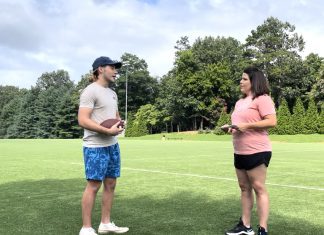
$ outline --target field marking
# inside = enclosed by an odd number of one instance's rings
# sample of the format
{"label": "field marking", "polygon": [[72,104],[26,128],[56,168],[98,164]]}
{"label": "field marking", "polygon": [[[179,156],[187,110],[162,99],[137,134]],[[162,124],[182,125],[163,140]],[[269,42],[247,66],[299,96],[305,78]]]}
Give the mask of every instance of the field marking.
{"label": "field marking", "polygon": [[237,181],[236,179],[224,177],[209,176],[203,175],[194,174],[186,173],[181,173],[171,172],[156,170],[142,169],[136,168],[122,167],[122,170],[140,171],[143,172],[154,173],[165,174],[181,176],[187,176],[201,178],[216,179],[230,181]]}
{"label": "field marking", "polygon": [[[134,168],[126,167],[122,167],[122,170],[126,170],[144,172],[153,173],[164,174],[180,176],[186,176],[193,177],[210,179],[223,180],[228,181],[237,182],[237,179],[225,177],[210,176],[204,175],[185,173],[181,173],[164,171],[147,169]],[[287,188],[304,189],[309,190],[320,191],[324,191],[324,188],[318,187],[307,186],[299,185],[282,184],[272,183],[266,183],[267,185],[280,187]],[[83,163],[75,162],[69,162],[70,164],[75,165],[84,165]]]}
{"label": "field marking", "polygon": [[[127,170],[144,172],[153,173],[164,174],[180,176],[185,176],[201,178],[213,179],[222,180],[228,181],[237,182],[237,180],[233,178],[222,177],[212,176],[203,175],[186,173],[181,173],[171,172],[156,170],[143,169],[135,168],[124,167],[121,169]],[[289,188],[305,189],[310,190],[320,191],[324,191],[324,188],[317,187],[313,187],[298,185],[281,184],[271,183],[265,183],[268,185],[280,187]]]}

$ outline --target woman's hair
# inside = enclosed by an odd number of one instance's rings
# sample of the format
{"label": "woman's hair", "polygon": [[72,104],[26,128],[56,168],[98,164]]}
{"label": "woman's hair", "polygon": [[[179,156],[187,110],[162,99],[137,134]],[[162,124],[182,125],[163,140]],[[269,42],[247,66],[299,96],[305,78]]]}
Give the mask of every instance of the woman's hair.
{"label": "woman's hair", "polygon": [[98,69],[94,71],[93,72],[92,76],[89,77],[89,80],[91,83],[97,81],[98,80],[98,76],[99,74]]}
{"label": "woman's hair", "polygon": [[[259,68],[253,67],[246,67],[243,72],[247,74],[250,80],[251,84],[251,89],[253,97],[253,99],[259,97],[257,96],[265,95],[265,94],[269,95],[270,91],[268,80],[266,78],[263,72],[258,69]],[[245,93],[242,97],[246,97]]]}

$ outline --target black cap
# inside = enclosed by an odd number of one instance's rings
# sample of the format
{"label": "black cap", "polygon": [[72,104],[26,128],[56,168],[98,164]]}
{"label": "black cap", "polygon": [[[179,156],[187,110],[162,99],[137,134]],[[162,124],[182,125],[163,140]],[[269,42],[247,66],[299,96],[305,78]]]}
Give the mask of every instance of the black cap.
{"label": "black cap", "polygon": [[114,60],[112,60],[108,57],[100,56],[102,57],[97,58],[93,63],[92,65],[93,69],[93,71],[97,70],[100,67],[108,65],[112,65],[116,67],[115,68],[119,69],[120,67],[121,69],[122,63]]}

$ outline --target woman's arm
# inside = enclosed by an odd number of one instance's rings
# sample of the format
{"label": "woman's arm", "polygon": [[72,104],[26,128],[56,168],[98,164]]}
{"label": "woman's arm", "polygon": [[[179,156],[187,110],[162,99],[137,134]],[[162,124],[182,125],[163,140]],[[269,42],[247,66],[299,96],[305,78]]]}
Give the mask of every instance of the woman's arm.
{"label": "woman's arm", "polygon": [[265,116],[264,116],[263,120],[257,122],[251,123],[243,123],[237,124],[239,131],[244,132],[244,131],[252,129],[253,130],[259,130],[271,128],[276,126],[277,122],[276,114],[270,114]]}

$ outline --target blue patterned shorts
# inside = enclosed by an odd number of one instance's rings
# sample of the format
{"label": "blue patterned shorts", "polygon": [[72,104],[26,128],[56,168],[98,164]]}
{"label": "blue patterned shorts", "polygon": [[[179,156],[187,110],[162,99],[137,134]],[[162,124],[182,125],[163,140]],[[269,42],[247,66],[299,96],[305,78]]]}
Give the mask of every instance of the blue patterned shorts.
{"label": "blue patterned shorts", "polygon": [[112,146],[104,147],[83,147],[83,151],[85,167],[85,174],[87,180],[95,180],[102,181],[106,178],[116,178],[120,176],[120,151],[118,143]]}

